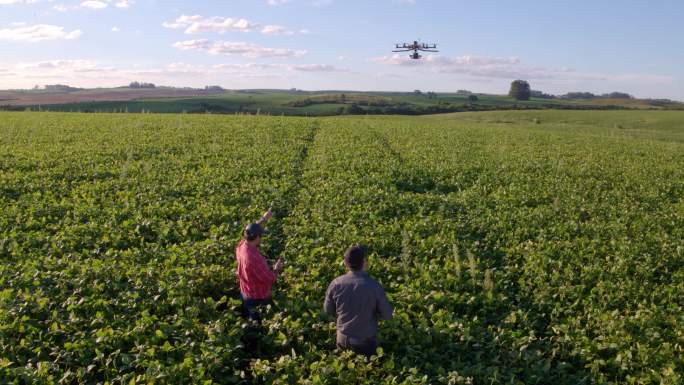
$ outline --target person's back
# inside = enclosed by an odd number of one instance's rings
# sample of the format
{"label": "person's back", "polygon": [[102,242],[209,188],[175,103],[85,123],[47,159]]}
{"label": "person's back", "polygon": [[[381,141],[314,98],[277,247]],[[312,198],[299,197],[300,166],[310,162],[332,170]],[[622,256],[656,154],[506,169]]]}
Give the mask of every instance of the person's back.
{"label": "person's back", "polygon": [[336,317],[337,335],[337,346],[341,349],[350,349],[358,353],[370,356],[375,352],[377,345],[378,319],[391,319],[393,311],[382,286],[374,280],[364,271],[365,261],[365,252],[359,247],[349,249],[345,256],[345,262],[350,269],[350,272],[333,280],[326,293],[324,308],[329,315]]}

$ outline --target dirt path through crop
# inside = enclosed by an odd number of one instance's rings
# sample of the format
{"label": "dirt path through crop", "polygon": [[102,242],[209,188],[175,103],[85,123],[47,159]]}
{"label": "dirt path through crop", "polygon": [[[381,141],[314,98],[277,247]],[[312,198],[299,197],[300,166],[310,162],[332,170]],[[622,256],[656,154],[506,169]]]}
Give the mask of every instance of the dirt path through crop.
{"label": "dirt path through crop", "polygon": [[301,142],[303,142],[298,155],[294,160],[292,169],[293,171],[293,178],[291,183],[282,195],[276,199],[272,207],[275,217],[268,227],[269,234],[268,235],[269,257],[276,259],[282,256],[286,246],[288,236],[284,230],[286,220],[291,214],[292,210],[297,204],[298,197],[303,187],[302,177],[306,162],[309,156],[310,149],[314,145],[319,129],[319,124],[316,120],[312,120],[309,125],[308,132]]}

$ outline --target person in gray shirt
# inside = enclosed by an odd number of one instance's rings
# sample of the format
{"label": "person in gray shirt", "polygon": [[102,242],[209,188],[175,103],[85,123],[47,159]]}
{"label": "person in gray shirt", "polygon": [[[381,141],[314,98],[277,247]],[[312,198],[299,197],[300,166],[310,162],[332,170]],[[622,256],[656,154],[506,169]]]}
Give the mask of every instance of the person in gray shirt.
{"label": "person in gray shirt", "polygon": [[338,349],[349,350],[368,356],[375,354],[377,347],[378,318],[388,320],[392,318],[393,310],[387,298],[383,287],[368,275],[366,271],[367,265],[366,251],[363,247],[356,245],[349,248],[345,253],[344,262],[350,272],[333,280],[327,289],[324,306],[325,312],[336,319],[337,334],[336,339]]}

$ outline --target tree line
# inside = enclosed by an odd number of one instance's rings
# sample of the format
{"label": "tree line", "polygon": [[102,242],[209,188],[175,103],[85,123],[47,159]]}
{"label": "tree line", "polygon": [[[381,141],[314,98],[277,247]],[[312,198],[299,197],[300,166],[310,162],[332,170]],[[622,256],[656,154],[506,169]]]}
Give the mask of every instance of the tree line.
{"label": "tree line", "polygon": [[517,100],[522,101],[530,100],[531,98],[548,99],[633,99],[634,97],[628,93],[620,92],[613,92],[599,95],[588,92],[571,92],[558,96],[544,93],[544,92],[531,89],[529,82],[522,80],[516,80],[511,83],[511,86],[509,92],[509,96]]}

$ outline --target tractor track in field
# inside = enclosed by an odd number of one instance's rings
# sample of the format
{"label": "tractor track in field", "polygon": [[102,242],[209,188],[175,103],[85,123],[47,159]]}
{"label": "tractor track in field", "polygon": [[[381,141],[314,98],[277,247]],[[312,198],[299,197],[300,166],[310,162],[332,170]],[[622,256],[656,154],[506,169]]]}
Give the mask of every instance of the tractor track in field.
{"label": "tractor track in field", "polygon": [[280,197],[278,197],[274,203],[274,221],[268,225],[270,242],[269,252],[271,258],[276,258],[283,255],[288,237],[284,230],[286,223],[286,219],[289,218],[298,201],[300,192],[303,188],[303,173],[305,164],[308,160],[310,149],[315,142],[320,128],[319,122],[314,120],[310,124],[309,130],[306,136],[302,139],[303,143],[296,158],[294,160],[292,169],[293,175],[293,180],[291,184]]}
{"label": "tractor track in field", "polygon": [[[303,173],[311,148],[315,142],[320,128],[319,122],[315,120],[310,123],[308,132],[302,139],[302,145],[292,164],[292,182],[281,196],[277,198],[273,204],[274,218],[267,226],[268,232],[265,242],[268,247],[268,257],[275,260],[283,255],[289,237],[286,232],[287,220],[296,206],[300,193],[303,188]],[[246,383],[260,384],[264,382],[251,376],[250,366],[253,359],[268,359],[277,356],[278,347],[269,343],[264,337],[267,331],[262,326],[256,329],[248,328],[243,336],[246,345],[245,354],[241,360],[240,369],[246,373]],[[283,288],[276,288],[276,291],[283,291]]]}
{"label": "tractor track in field", "polygon": [[378,141],[385,150],[389,152],[392,157],[396,158],[400,165],[405,165],[406,161],[402,154],[393,147],[389,141],[388,137],[386,135],[379,132],[372,127],[370,125],[369,127]]}

